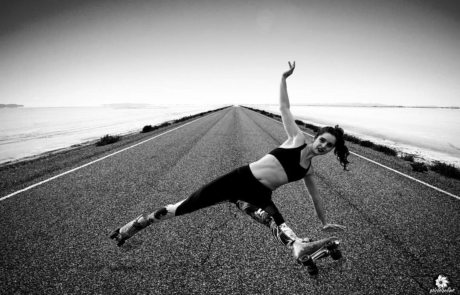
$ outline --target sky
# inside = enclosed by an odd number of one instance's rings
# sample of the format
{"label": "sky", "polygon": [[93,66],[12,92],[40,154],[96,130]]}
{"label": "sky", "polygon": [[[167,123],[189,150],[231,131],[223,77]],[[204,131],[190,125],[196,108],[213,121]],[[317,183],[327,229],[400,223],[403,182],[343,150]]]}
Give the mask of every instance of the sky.
{"label": "sky", "polygon": [[288,69],[288,61],[296,61],[296,69],[287,82],[291,104],[316,104],[357,103],[416,106],[460,106],[460,0],[333,0],[279,0],[233,1],[209,0],[183,1],[53,0],[27,1],[7,0],[0,3],[0,104],[21,104],[28,107],[67,106],[96,106],[115,103],[180,104],[278,104],[281,74]]}

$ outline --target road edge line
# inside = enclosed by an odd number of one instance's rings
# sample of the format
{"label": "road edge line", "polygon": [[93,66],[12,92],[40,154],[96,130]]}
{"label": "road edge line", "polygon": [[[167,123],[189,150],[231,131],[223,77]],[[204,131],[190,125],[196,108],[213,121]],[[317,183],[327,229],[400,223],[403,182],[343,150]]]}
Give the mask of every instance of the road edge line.
{"label": "road edge line", "polygon": [[215,113],[213,113],[200,118],[199,118],[187,123],[157,135],[153,137],[123,149],[90,162],[83,165],[57,175],[43,181],[37,183],[15,192],[8,195],[0,198],[0,202],[26,191],[55,179],[83,168],[105,159],[122,152],[137,146],[154,139],[158,137],[168,133],[192,123],[205,118]]}
{"label": "road edge line", "polygon": [[[394,172],[412,180],[413,180],[422,184],[438,191],[452,197],[457,199],[460,200],[460,197],[448,192],[434,186],[403,173],[394,169],[372,160],[358,154],[350,151],[350,153],[354,155],[362,158],[370,162],[380,166]],[[279,121],[261,114],[255,111],[252,111],[255,113],[265,118],[270,119],[278,123],[282,124],[283,123]],[[309,136],[314,137],[314,136],[302,131],[305,134]]]}

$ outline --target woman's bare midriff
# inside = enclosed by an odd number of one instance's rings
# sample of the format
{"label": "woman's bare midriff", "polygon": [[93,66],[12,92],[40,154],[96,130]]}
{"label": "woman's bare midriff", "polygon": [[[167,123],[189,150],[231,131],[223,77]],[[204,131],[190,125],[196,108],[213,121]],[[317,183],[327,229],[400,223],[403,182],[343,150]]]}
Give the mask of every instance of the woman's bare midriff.
{"label": "woman's bare midriff", "polygon": [[268,154],[259,160],[250,164],[249,167],[254,176],[264,185],[273,191],[279,187],[287,183],[288,179],[283,167],[277,159],[271,154]]}

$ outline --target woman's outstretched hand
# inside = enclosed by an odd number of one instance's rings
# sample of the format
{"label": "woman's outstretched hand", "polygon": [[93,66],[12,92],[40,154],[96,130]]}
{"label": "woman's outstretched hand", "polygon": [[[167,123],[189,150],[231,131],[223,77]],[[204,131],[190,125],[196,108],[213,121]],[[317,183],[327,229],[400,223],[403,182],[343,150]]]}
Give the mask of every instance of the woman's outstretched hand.
{"label": "woman's outstretched hand", "polygon": [[346,227],[341,225],[335,224],[327,224],[323,226],[322,229],[326,231],[340,230],[344,230]]}
{"label": "woman's outstretched hand", "polygon": [[287,78],[292,74],[295,68],[295,60],[292,65],[290,64],[292,63],[288,62],[290,69],[287,71],[283,73],[282,77],[286,79]]}

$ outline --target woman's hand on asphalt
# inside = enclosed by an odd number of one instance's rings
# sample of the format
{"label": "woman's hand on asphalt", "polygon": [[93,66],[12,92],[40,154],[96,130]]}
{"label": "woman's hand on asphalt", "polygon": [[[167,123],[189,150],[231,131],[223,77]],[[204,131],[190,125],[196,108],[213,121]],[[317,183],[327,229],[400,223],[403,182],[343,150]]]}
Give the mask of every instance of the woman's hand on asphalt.
{"label": "woman's hand on asphalt", "polygon": [[292,65],[290,64],[292,63],[288,62],[290,69],[287,71],[283,73],[282,77],[284,78],[288,78],[293,72],[295,68],[295,60]]}
{"label": "woman's hand on asphalt", "polygon": [[343,230],[347,227],[341,225],[335,224],[327,224],[322,227],[322,229],[326,231]]}

